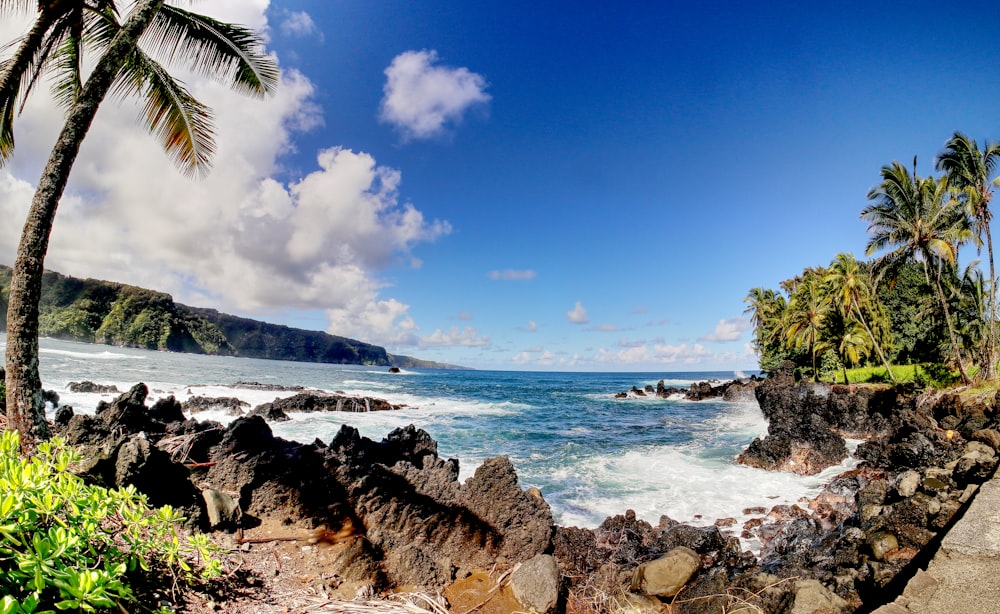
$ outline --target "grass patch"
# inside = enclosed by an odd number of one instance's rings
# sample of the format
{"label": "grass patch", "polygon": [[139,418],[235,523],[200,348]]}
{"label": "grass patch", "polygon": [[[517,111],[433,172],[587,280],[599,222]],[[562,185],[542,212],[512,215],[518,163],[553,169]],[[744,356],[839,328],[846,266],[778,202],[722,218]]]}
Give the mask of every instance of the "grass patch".
{"label": "grass patch", "polygon": [[[931,387],[942,389],[952,387],[961,382],[960,374],[940,364],[914,364],[910,365],[891,365],[892,373],[897,383],[913,383],[920,387]],[[881,366],[870,366],[847,369],[848,384],[877,383],[891,383],[892,379],[888,376],[885,368]],[[833,383],[844,384],[843,371],[837,371],[821,379]],[[975,377],[975,372],[970,370],[970,377]]]}

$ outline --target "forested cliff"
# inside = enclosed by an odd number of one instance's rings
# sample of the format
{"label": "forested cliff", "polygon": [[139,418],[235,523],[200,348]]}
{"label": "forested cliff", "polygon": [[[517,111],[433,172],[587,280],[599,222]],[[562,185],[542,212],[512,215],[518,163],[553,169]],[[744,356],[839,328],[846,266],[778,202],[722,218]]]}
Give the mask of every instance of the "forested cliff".
{"label": "forested cliff", "polygon": [[[40,306],[40,335],[60,339],[155,350],[312,362],[420,368],[446,368],[450,365],[389,354],[384,348],[324,332],[298,329],[225,314],[211,309],[194,308],[174,302],[169,294],[127,285],[90,279],[81,279],[45,271]],[[6,323],[8,294],[12,269],[0,264],[0,322]]]}

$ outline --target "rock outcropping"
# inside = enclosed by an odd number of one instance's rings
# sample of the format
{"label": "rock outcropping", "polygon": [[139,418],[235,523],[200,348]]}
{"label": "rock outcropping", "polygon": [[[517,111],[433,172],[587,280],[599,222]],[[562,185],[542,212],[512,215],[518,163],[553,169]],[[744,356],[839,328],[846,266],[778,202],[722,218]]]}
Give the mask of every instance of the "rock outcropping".
{"label": "rock outcropping", "polygon": [[468,481],[460,484],[458,460],[439,458],[436,443],[427,433],[412,426],[394,431],[379,443],[360,436],[357,430],[346,426],[328,443],[299,444],[275,437],[261,416],[238,417],[226,427],[216,423],[185,420],[179,403],[171,397],[146,407],[147,387],[140,383],[110,403],[102,403],[95,416],[62,414],[60,432],[71,444],[83,446],[88,463],[84,470],[89,479],[111,486],[133,485],[148,494],[153,505],[172,504],[204,529],[227,522],[230,529],[280,528],[292,536],[334,543],[334,571],[355,582],[381,589],[403,586],[440,588],[475,569],[488,569],[494,565],[510,566],[550,551],[554,527],[550,508],[540,495],[520,489],[513,465],[507,457],[488,458]]}

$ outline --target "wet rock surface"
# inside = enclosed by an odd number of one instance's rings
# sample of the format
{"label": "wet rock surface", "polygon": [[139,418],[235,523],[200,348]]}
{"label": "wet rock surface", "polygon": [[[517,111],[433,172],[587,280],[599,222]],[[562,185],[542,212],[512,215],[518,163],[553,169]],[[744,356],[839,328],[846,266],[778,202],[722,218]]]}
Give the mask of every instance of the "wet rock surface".
{"label": "wet rock surface", "polygon": [[439,458],[435,441],[424,431],[411,426],[393,431],[381,443],[360,436],[356,429],[345,426],[328,444],[319,441],[305,445],[276,438],[261,416],[241,416],[228,425],[184,419],[180,404],[170,396],[147,407],[148,388],[140,383],[111,402],[102,404],[95,415],[69,415],[59,433],[72,444],[82,446],[87,460],[82,470],[87,479],[112,487],[131,484],[149,495],[151,503],[173,505],[204,530],[217,528],[249,532],[261,525],[286,527],[288,537],[327,544],[336,550],[337,572],[349,575],[354,580],[383,590],[404,585],[438,589],[476,569],[488,569],[495,565],[511,566],[550,551],[554,529],[551,511],[541,495],[521,489],[512,463],[505,457],[487,459],[471,478],[460,484],[458,460]]}
{"label": "wet rock surface", "polygon": [[109,385],[99,384],[88,380],[81,382],[69,382],[67,387],[70,392],[77,393],[119,394],[120,392],[116,385]]}
{"label": "wet rock surface", "polygon": [[388,411],[400,409],[405,405],[395,405],[383,399],[372,397],[357,397],[336,393],[314,392],[301,392],[293,396],[284,398],[277,398],[273,401],[256,406],[249,414],[253,416],[260,416],[270,420],[287,420],[287,412],[359,412]]}
{"label": "wet rock surface", "polygon": [[616,393],[615,398],[624,399],[650,397],[661,398],[679,397],[695,401],[714,399],[719,399],[732,402],[753,401],[755,389],[761,380],[754,375],[748,378],[729,381],[706,381],[694,383],[688,388],[679,388],[665,385],[665,380],[660,380],[655,387],[651,385],[647,385],[642,388],[634,386],[628,391]]}
{"label": "wet rock surface", "polygon": [[812,475],[841,462],[848,456],[844,437],[864,438],[890,430],[900,414],[913,408],[915,397],[911,388],[870,385],[842,385],[795,381],[791,363],[787,363],[758,385],[754,391],[758,403],[769,423],[767,436],[755,439],[737,460],[741,463],[764,469],[788,471],[804,475]]}
{"label": "wet rock surface", "polygon": [[[742,525],[731,517],[706,526],[683,525],[663,515],[655,526],[629,513],[609,517],[596,529],[554,526],[550,509],[538,491],[521,489],[512,463],[506,456],[489,459],[464,483],[459,482],[459,460],[440,458],[436,442],[426,432],[409,425],[376,442],[345,425],[331,441],[300,444],[275,437],[263,416],[240,416],[228,425],[185,419],[180,403],[169,397],[147,407],[147,387],[139,384],[88,416],[61,409],[58,431],[72,443],[84,447],[86,478],[111,486],[133,484],[157,503],[171,503],[204,530],[237,531],[251,541],[261,530],[317,548],[336,582],[383,590],[402,587],[436,589],[467,583],[492,569],[511,569],[528,562],[548,571],[544,583],[519,573],[519,599],[549,611],[552,594],[558,595],[554,611],[585,611],[586,604],[615,602],[643,612],[666,608],[682,614],[735,612],[745,606],[769,613],[869,611],[894,597],[894,584],[919,564],[983,482],[995,473],[1000,443],[997,399],[886,388],[818,387],[778,376],[754,386],[772,426],[760,457],[780,448],[782,440],[809,445],[822,456],[817,466],[841,454],[842,433],[869,438],[856,451],[863,464],[832,479],[817,497],[797,504],[742,510],[753,518]],[[292,404],[329,403],[329,398],[300,397]],[[758,556],[745,549],[740,538],[760,545]],[[776,464],[789,460],[774,452]]]}

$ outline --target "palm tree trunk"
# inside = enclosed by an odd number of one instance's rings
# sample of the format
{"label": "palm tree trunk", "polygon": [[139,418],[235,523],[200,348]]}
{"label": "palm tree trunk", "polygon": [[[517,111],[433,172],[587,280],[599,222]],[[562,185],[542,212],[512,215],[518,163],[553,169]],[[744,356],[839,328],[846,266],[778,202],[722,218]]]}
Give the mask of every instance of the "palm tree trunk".
{"label": "palm tree trunk", "polygon": [[950,316],[950,312],[947,303],[941,284],[940,276],[940,272],[938,269],[934,278],[939,298],[941,302],[951,342],[958,368],[964,384],[967,385],[972,382],[966,372],[962,361],[961,354]]}
{"label": "palm tree trunk", "polygon": [[0,92],[5,92],[9,89],[16,91],[14,79],[19,77],[25,70],[31,60],[34,51],[40,47],[45,35],[53,21],[53,13],[49,11],[42,11],[38,16],[32,27],[22,40],[12,57],[3,65],[3,69],[0,73]]}
{"label": "palm tree trunk", "polygon": [[986,233],[990,275],[990,315],[985,379],[992,382],[996,377],[996,366],[997,362],[996,347],[996,293],[995,289],[996,277],[991,233],[989,227],[989,216],[986,219]]}
{"label": "palm tree trunk", "polygon": [[874,335],[860,309],[855,304],[855,309],[859,321],[861,322],[870,338],[877,353],[886,370],[888,376],[893,383],[896,383],[896,379],[880,345]]}
{"label": "palm tree trunk", "polygon": [[21,431],[22,454],[33,450],[37,440],[49,436],[45,421],[38,358],[38,309],[44,260],[57,208],[79,149],[96,113],[126,58],[163,4],[163,0],[144,0],[132,13],[100,59],[71,110],[41,176],[26,219],[13,269],[9,294],[6,357],[6,396],[8,428]]}

